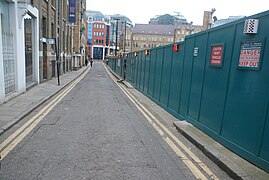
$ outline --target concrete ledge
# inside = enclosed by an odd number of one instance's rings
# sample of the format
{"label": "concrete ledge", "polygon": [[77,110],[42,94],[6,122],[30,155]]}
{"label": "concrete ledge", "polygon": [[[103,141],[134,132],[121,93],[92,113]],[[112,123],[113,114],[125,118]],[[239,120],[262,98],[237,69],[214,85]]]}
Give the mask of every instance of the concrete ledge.
{"label": "concrete ledge", "polygon": [[113,75],[113,76],[117,78],[119,80],[116,82],[119,82],[123,84],[128,88],[133,88],[133,87],[130,83],[125,80],[120,76],[115,73],[108,65],[104,64],[107,68]]}
{"label": "concrete ledge", "polygon": [[230,176],[234,179],[240,179],[248,180],[252,179],[267,180],[269,179],[269,174],[237,155],[201,131],[186,121],[177,121],[173,123],[179,132],[189,140],[196,146],[216,164]]}

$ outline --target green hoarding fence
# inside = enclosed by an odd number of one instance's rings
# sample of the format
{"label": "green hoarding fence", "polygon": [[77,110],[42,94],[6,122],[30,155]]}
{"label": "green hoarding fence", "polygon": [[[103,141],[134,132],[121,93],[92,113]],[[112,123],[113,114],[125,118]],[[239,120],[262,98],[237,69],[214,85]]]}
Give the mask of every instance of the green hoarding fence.
{"label": "green hoarding fence", "polygon": [[[177,43],[178,51],[174,51],[174,44],[161,47],[150,49],[148,55],[143,51],[136,52],[137,56],[132,52],[127,59],[126,80],[130,82],[133,86],[169,112],[180,119],[185,119],[230,149],[251,162],[269,172],[269,56],[269,11],[265,12],[195,34],[186,37],[184,42]],[[110,68],[122,77],[122,60],[114,59],[109,62]],[[244,33],[246,19],[254,24],[258,19],[258,32],[252,34]]]}

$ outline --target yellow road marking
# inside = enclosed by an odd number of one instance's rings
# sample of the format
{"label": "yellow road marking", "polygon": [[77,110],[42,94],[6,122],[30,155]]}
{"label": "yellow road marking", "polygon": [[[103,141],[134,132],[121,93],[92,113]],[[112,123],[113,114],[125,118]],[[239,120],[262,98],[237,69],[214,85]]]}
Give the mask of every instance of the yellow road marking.
{"label": "yellow road marking", "polygon": [[[201,179],[205,178],[205,177],[199,169],[184,155],[180,149],[178,149],[176,145],[168,138],[169,139],[163,137],[164,135],[163,131],[161,131],[159,127],[152,121],[154,121],[175,141],[194,161],[196,163],[202,168],[204,172],[208,174],[212,179],[218,180],[219,178],[195,155],[177,138],[175,137],[173,133],[166,128],[160,121],[142,105],[131,93],[126,90],[126,88],[121,86],[117,83],[116,83],[120,88],[126,95],[135,105],[142,113],[146,118],[153,126],[159,133],[164,139],[167,143],[174,151],[178,156],[182,157],[182,153],[184,156],[183,161],[196,177],[197,178]],[[106,67],[106,70],[112,79],[116,82],[114,77],[108,71]]]}
{"label": "yellow road marking", "polygon": [[[34,116],[29,120],[22,126],[11,135],[2,143],[0,145],[0,154],[1,160],[12,150],[18,145],[18,143],[22,141],[25,136],[30,133],[42,119],[59,103],[73,88],[87,73],[89,70],[88,68],[88,70],[84,72],[84,74],[77,79],[66,89],[52,101],[48,104]],[[2,149],[6,146],[8,146],[4,149]]]}

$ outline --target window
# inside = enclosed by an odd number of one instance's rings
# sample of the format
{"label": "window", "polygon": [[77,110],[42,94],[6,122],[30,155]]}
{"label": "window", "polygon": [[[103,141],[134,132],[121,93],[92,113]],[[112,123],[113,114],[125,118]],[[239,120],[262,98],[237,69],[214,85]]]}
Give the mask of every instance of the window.
{"label": "window", "polygon": [[46,22],[47,24],[46,20],[46,17],[42,16],[42,37],[47,37],[47,27]]}

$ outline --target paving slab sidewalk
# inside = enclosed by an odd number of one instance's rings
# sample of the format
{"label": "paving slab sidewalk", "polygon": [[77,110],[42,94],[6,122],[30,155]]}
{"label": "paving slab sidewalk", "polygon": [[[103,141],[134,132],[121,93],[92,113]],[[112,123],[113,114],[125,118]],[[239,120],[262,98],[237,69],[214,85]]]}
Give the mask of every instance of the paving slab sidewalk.
{"label": "paving slab sidewalk", "polygon": [[86,71],[89,66],[83,66],[82,68],[76,71],[72,71],[60,76],[60,86],[58,86],[58,79],[56,78],[47,81],[43,83],[33,87],[33,88],[19,95],[12,98],[6,102],[0,105],[0,135],[1,135],[38,107],[45,102],[62,89],[79,77],[82,73]]}

